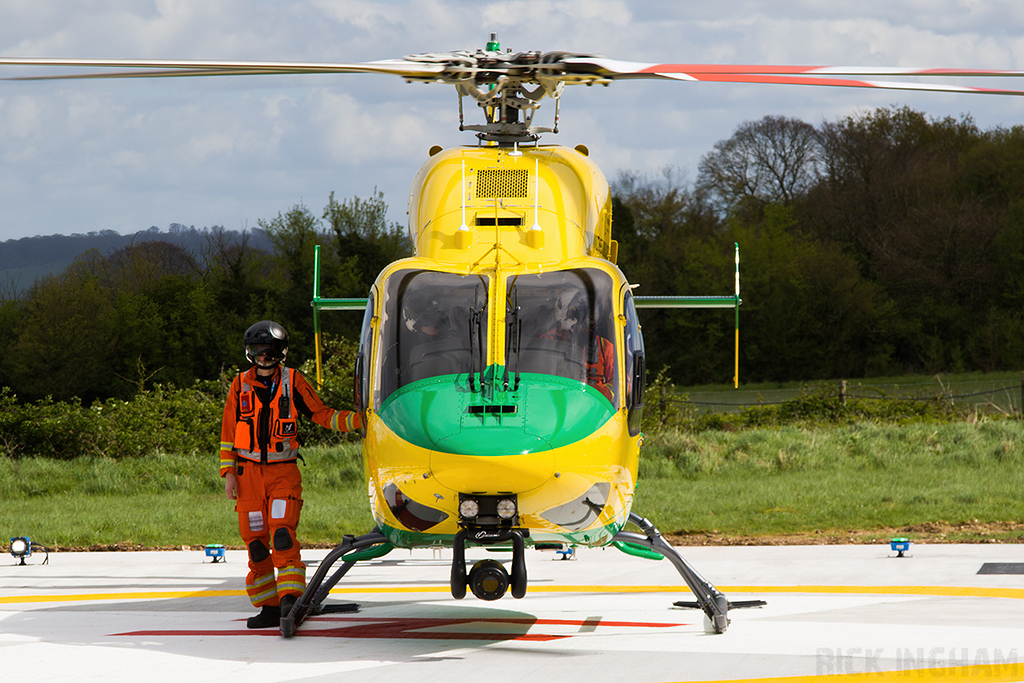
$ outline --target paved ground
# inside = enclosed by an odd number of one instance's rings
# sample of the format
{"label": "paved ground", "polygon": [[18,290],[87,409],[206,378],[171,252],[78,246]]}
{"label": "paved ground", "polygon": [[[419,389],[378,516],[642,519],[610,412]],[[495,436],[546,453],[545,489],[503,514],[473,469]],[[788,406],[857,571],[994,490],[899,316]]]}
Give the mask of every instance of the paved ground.
{"label": "paved ground", "polygon": [[[720,635],[706,633],[701,612],[672,607],[673,601],[691,599],[671,564],[630,557],[613,549],[581,551],[575,561],[562,561],[552,554],[528,550],[529,592],[522,601],[507,597],[495,602],[451,599],[447,586],[451,553],[395,551],[383,558],[356,566],[333,593],[330,602],[360,602],[358,614],[317,616],[303,624],[295,638],[283,639],[275,630],[247,631],[243,619],[252,613],[243,592],[244,554],[230,551],[225,562],[213,564],[201,552],[69,553],[30,556],[28,566],[17,566],[9,555],[0,556],[0,642],[4,681],[234,681],[446,681],[498,683],[568,678],[583,683],[755,679],[802,681],[830,675],[830,680],[1024,681],[1024,573],[979,573],[980,570],[1024,571],[1024,545],[915,545],[903,559],[883,546],[725,547],[681,548],[682,555],[733,600],[767,599],[765,608],[733,611],[730,630]],[[327,551],[306,551],[311,573]],[[471,560],[485,551],[469,550]]]}

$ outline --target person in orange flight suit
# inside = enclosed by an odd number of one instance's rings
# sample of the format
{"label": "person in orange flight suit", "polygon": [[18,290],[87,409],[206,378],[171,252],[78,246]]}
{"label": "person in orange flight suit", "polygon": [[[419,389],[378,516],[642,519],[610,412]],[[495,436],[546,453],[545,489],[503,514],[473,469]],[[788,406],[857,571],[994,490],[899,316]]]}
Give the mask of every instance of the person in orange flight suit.
{"label": "person in orange flight suit", "polygon": [[263,628],[278,625],[305,588],[305,566],[300,557],[300,545],[296,535],[302,504],[301,475],[298,468],[297,416],[301,414],[323,427],[345,432],[363,428],[362,417],[356,412],[335,410],[326,406],[302,374],[283,365],[287,355],[288,335],[283,326],[271,321],[261,321],[251,326],[244,335],[245,353],[252,367],[234,378],[224,406],[220,450],[220,471],[228,498],[236,501],[240,532],[249,556],[246,590],[253,605],[262,611],[247,620],[248,628]]}
{"label": "person in orange flight suit", "polygon": [[[585,362],[586,368],[586,382],[601,392],[610,402],[614,403],[615,355],[612,342],[594,332],[594,326],[591,322]],[[575,327],[581,317],[581,313],[578,306],[569,306],[563,315],[558,317],[556,327],[541,335],[540,339],[551,339],[566,342],[572,342],[576,333]]]}
{"label": "person in orange flight suit", "polygon": [[609,340],[594,334],[588,346],[586,363],[588,384],[598,389],[609,401],[614,403],[613,393],[614,379],[614,346]]}

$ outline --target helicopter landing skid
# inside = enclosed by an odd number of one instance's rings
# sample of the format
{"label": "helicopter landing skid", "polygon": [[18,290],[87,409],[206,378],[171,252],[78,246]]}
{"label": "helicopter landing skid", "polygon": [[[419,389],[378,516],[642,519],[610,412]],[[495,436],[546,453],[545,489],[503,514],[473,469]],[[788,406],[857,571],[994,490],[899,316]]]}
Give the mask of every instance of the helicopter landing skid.
{"label": "helicopter landing skid", "polygon": [[[613,540],[647,547],[666,557],[673,564],[697,599],[696,603],[674,603],[679,606],[700,608],[708,618],[715,633],[724,633],[730,623],[728,614],[730,607],[748,607],[756,605],[743,603],[730,603],[724,594],[697,572],[662,536],[660,532],[651,522],[637,514],[630,512],[628,520],[642,530],[643,534],[626,531],[621,531],[615,535]],[[749,601],[764,604],[763,601]]]}
{"label": "helicopter landing skid", "polygon": [[321,562],[316,572],[307,585],[303,593],[294,604],[288,614],[282,614],[280,625],[281,635],[287,638],[293,637],[297,628],[307,616],[333,612],[350,612],[358,610],[358,603],[325,606],[321,605],[337,582],[356,564],[355,560],[343,561],[340,567],[325,581],[328,573],[334,564],[345,555],[388,543],[387,538],[377,530],[358,537],[344,535],[342,543],[333,549]]}

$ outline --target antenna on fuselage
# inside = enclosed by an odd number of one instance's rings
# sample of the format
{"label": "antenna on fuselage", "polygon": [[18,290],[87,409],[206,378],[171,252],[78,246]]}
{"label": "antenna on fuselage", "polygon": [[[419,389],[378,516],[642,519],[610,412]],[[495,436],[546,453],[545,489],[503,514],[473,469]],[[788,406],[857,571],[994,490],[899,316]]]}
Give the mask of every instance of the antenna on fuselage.
{"label": "antenna on fuselage", "polygon": [[456,244],[456,248],[463,250],[469,247],[472,241],[472,235],[466,222],[466,206],[467,202],[465,158],[463,157],[461,164],[461,224],[455,234]]}

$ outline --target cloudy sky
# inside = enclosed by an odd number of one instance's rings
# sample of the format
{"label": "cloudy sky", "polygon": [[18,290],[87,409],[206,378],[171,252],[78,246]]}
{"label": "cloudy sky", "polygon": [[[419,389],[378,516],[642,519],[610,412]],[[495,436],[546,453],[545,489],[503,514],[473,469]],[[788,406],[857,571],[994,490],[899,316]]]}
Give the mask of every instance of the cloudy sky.
{"label": "cloudy sky", "polygon": [[[355,75],[53,82],[0,82],[0,241],[35,235],[81,233],[109,229],[124,233],[176,224],[247,229],[301,202],[319,214],[332,190],[340,199],[383,191],[393,220],[404,222],[409,183],[434,143],[447,147],[475,142],[470,134],[457,132],[457,98],[451,86],[407,84],[395,76]],[[27,57],[215,59],[356,62],[399,57],[410,53],[482,48],[491,31],[511,50],[565,50],[647,62],[849,65],[1024,69],[1024,3],[1019,0],[642,0],[506,0],[501,2],[445,0],[0,0],[0,55]],[[933,117],[971,115],[982,128],[1024,124],[1024,98],[793,87],[652,81],[616,83],[607,88],[568,87],[562,99],[560,133],[544,140],[570,146],[584,142],[611,179],[622,169],[655,175],[664,167],[680,168],[693,180],[701,156],[745,121],[781,114],[817,124],[874,107],[906,104]],[[1024,90],[1024,79],[1007,79],[998,85]],[[550,100],[535,121],[550,125]]]}

